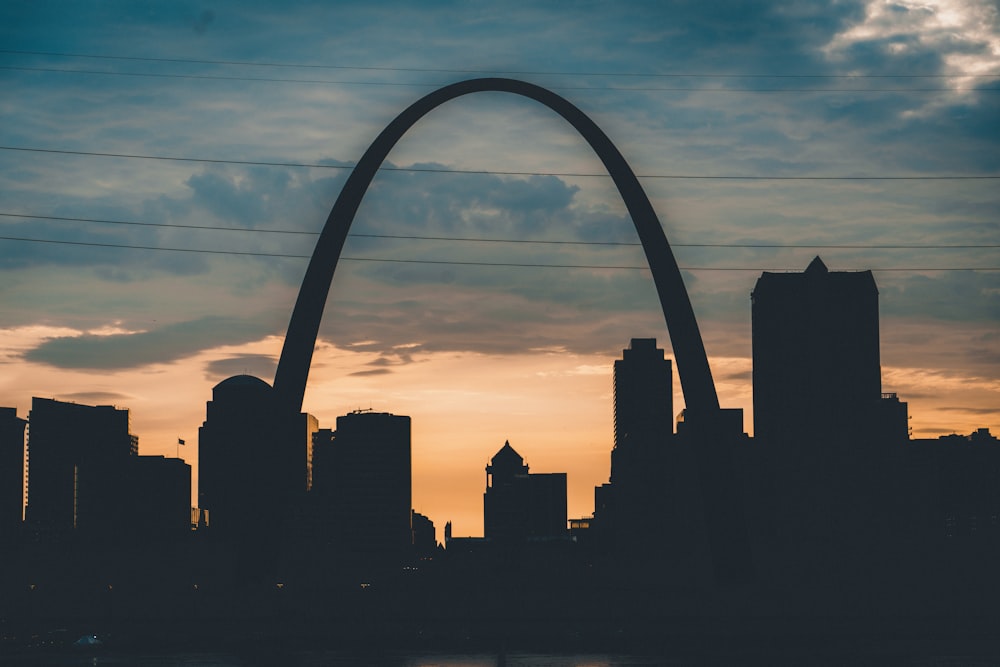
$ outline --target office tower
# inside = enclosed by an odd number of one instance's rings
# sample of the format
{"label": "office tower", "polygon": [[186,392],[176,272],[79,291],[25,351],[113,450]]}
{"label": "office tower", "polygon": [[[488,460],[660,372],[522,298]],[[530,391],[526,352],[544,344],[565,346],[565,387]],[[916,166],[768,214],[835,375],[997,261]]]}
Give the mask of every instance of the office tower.
{"label": "office tower", "polygon": [[[755,438],[767,444],[791,446],[804,442],[830,442],[850,440],[876,428],[875,413],[887,411],[888,406],[882,406],[879,341],[878,291],[871,271],[855,272],[831,272],[817,256],[803,273],[762,273],[752,293],[753,397]],[[896,405],[893,418],[899,424],[899,409]]]}
{"label": "office tower", "polygon": [[261,379],[248,375],[238,375],[222,381],[213,388],[213,399],[207,403],[205,421],[199,430],[199,508],[208,511],[211,532],[239,540],[248,539],[277,541],[276,533],[285,526],[293,503],[300,502],[311,482],[312,433],[316,430],[316,420],[310,415],[299,413],[287,414],[282,409],[271,386]]}
{"label": "office tower", "polygon": [[28,500],[26,518],[33,530],[43,533],[62,533],[76,529],[89,533],[117,530],[123,522],[123,513],[127,499],[122,492],[123,481],[127,476],[127,465],[138,454],[138,438],[130,434],[129,411],[109,406],[88,406],[35,397],[29,415],[28,460]]}
{"label": "office tower", "polygon": [[411,417],[368,411],[356,411],[337,418],[337,429],[319,453],[324,468],[317,474],[317,490],[326,497],[330,528],[334,534],[340,555],[362,555],[371,560],[398,560],[411,554],[413,539],[411,521]]}
{"label": "office tower", "polygon": [[605,545],[633,553],[655,551],[663,537],[666,500],[672,489],[668,489],[670,476],[675,472],[677,454],[673,432],[672,363],[652,338],[633,338],[619,360],[615,360],[613,371],[614,405],[614,444],[611,454],[610,483],[595,488],[595,511],[593,525],[595,537]]}
{"label": "office tower", "polygon": [[24,499],[24,439],[26,420],[17,417],[16,408],[0,408],[0,543],[9,542],[19,531],[22,523]]}
{"label": "office tower", "polygon": [[[672,435],[673,404],[672,397],[672,362],[664,357],[664,351],[656,347],[656,339],[631,339],[628,349],[623,350],[622,358],[614,362],[614,448],[612,454],[611,482],[615,481],[616,475],[631,474],[633,466],[641,466],[644,455],[665,445]],[[628,468],[623,474],[621,468]]]}
{"label": "office tower", "polygon": [[561,537],[567,535],[567,473],[531,474],[523,459],[510,445],[508,440],[494,456],[486,469],[486,489],[484,495],[484,537],[496,541],[521,541],[532,538]]}
{"label": "office tower", "polygon": [[812,551],[804,560],[855,558],[863,562],[875,549],[888,548],[906,513],[900,489],[904,450],[900,445],[908,440],[906,406],[893,394],[881,394],[878,291],[871,271],[853,272],[830,271],[817,256],[802,273],[762,273],[752,293],[753,396],[755,438],[763,463],[756,477],[762,525],[776,543]]}

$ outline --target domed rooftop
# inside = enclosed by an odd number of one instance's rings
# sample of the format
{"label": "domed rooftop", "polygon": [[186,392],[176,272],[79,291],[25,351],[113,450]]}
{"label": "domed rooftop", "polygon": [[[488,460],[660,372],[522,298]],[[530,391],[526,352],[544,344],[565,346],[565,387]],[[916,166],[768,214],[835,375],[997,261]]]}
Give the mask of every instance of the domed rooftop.
{"label": "domed rooftop", "polygon": [[269,391],[273,388],[265,381],[252,375],[240,374],[226,379],[217,384],[213,389],[213,392],[219,391],[255,389],[261,391]]}

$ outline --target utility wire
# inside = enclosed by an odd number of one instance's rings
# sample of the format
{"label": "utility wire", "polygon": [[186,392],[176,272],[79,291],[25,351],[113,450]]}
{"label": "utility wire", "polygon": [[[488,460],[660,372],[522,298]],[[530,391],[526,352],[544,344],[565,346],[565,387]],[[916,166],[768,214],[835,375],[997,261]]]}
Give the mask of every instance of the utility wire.
{"label": "utility wire", "polygon": [[777,74],[742,73],[679,72],[662,73],[561,71],[490,69],[458,69],[314,64],[243,61],[126,56],[4,49],[0,49],[0,53],[9,54],[72,58],[212,65],[341,70],[474,74],[503,74],[526,75],[635,77],[646,78],[745,78],[768,79],[889,79],[986,78],[998,76],[994,74]]}
{"label": "utility wire", "polygon": [[[1000,175],[944,175],[830,176],[720,175],[664,174],[637,174],[637,178],[688,180],[736,180],[759,181],[896,181],[973,180],[1000,180]],[[215,164],[227,164],[249,166],[267,166],[345,170],[354,169],[354,165],[336,165],[313,163],[238,160],[87,151],[78,151],[32,147],[0,146],[0,150],[93,157],[101,157]],[[482,170],[467,170],[425,167],[394,167],[380,166],[379,171],[422,173],[441,173],[512,176],[546,176],[569,177],[610,178],[609,174],[603,173]]]}
{"label": "utility wire", "polygon": [[[763,243],[670,243],[674,247],[705,248],[767,249],[925,249],[931,250],[950,249],[983,249],[1000,248],[1000,244],[785,244]],[[159,223],[59,216],[50,216],[0,212],[0,217],[109,224],[133,226],[251,233],[319,236],[320,232],[266,228],[221,227],[206,225],[190,225],[174,223]],[[641,243],[635,242],[544,240],[487,238],[479,237],[428,236],[416,235],[360,233],[349,233],[347,237],[400,240],[442,241],[455,242],[585,246],[614,247],[641,247]]]}
{"label": "utility wire", "polygon": [[[16,66],[0,66],[0,70],[114,76],[227,81],[342,85],[435,88],[444,86],[451,82],[430,83],[301,79],[220,75],[205,75],[141,72],[133,72]],[[710,93],[914,93],[937,92],[1000,92],[1000,88],[962,88],[946,87],[924,88],[707,88],[685,87],[651,87],[547,86],[550,90],[565,91],[598,90],[621,92],[673,92]]]}
{"label": "utility wire", "polygon": [[[445,265],[532,268],[610,269],[617,270],[648,270],[648,266],[633,266],[496,262],[441,260],[421,260],[348,256],[339,258],[344,261]],[[225,255],[303,259],[310,259],[310,255],[244,251],[231,251],[118,244],[0,236],[0,240],[91,247],[96,247]],[[913,272],[918,271],[1000,271],[1000,267],[922,267],[918,268],[902,267],[868,269],[874,271]],[[678,267],[684,270],[697,271],[756,271],[779,272],[790,271],[784,268],[732,267]]]}

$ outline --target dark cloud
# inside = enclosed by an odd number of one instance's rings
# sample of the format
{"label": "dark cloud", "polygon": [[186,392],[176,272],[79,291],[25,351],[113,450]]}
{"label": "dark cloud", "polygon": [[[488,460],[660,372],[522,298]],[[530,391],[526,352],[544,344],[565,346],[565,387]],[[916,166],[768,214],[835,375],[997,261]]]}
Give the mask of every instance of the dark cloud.
{"label": "dark cloud", "polygon": [[996,272],[951,271],[923,275],[919,274],[897,279],[892,286],[880,288],[880,306],[883,316],[927,317],[942,320],[977,322],[1000,322],[1000,275]]}
{"label": "dark cloud", "polygon": [[980,415],[989,415],[1000,414],[1000,407],[994,408],[979,408],[952,406],[948,406],[944,407],[936,407],[937,410],[949,412],[955,412]]}
{"label": "dark cloud", "polygon": [[752,370],[730,373],[723,376],[720,379],[724,381],[735,381],[748,382],[752,380]]}
{"label": "dark cloud", "polygon": [[235,222],[242,226],[252,227],[272,217],[275,201],[282,201],[291,183],[291,177],[287,170],[276,168],[252,168],[232,172],[218,168],[203,171],[190,177],[186,182],[192,192],[192,201],[195,206],[204,208],[222,220]]}
{"label": "dark cloud", "polygon": [[271,356],[254,354],[239,354],[234,356],[216,360],[209,362],[205,368],[206,376],[212,380],[219,380],[239,374],[247,374],[262,378],[272,378],[277,366],[277,360]]}
{"label": "dark cloud", "polygon": [[[865,20],[866,2],[778,3],[721,2],[576,3],[572,12],[531,2],[501,7],[488,3],[377,7],[360,3],[246,3],[233,12],[194,4],[141,8],[120,0],[85,9],[67,7],[59,20],[28,20],[22,2],[0,8],[0,34],[17,49],[33,38],[68,45],[116,44],[115,53],[315,63],[349,62],[413,68],[459,62],[472,68],[727,75],[671,80],[693,88],[815,88],[835,85],[837,80],[739,78],[739,74],[939,73],[948,55],[981,53],[983,46],[960,34],[931,46],[907,33],[852,44],[830,59],[824,49],[838,33]],[[650,173],[964,173],[1000,169],[1000,95],[989,93],[687,93],[622,89],[668,87],[667,79],[538,75],[538,82],[557,88],[591,114]],[[344,165],[356,158],[390,118],[424,90],[402,86],[350,87],[304,84],[62,77],[57,84],[10,73],[9,142],[74,149]],[[519,350],[531,345],[620,349],[631,328],[663,330],[663,321],[648,272],[343,262],[338,271],[323,335],[339,342],[374,338],[388,365],[395,345],[422,341],[430,349]],[[318,232],[346,177],[346,171],[70,157],[47,161],[0,155],[6,207],[35,213],[252,229],[271,227]],[[643,179],[681,240],[859,242],[896,239],[986,243],[996,235],[997,199],[962,186],[900,186],[731,184]],[[353,232],[382,234],[496,237],[539,240],[635,241],[634,231],[610,186],[552,176],[381,172],[362,204]],[[11,242],[0,244],[0,267],[13,279],[23,267],[58,266],[81,269],[77,279],[124,283],[170,276],[205,276],[190,283],[193,302],[207,279],[249,299],[280,283],[298,286],[305,262],[245,258],[255,276],[219,256]],[[315,237],[5,220],[5,233],[67,241],[309,254]],[[644,265],[639,250],[351,238],[344,254],[405,260],[622,265]],[[883,314],[996,323],[998,282],[992,273],[904,277],[882,288]],[[100,368],[174,358],[205,345],[242,339],[239,331],[208,335],[190,322],[176,332],[54,340],[29,353],[50,363]],[[506,168],[522,157],[493,141],[492,133],[509,125],[513,141],[528,135],[534,114],[487,96],[469,102],[479,123],[449,125],[427,168],[478,162],[485,168]],[[749,321],[748,286],[689,271],[685,276],[701,323]],[[686,252],[684,263],[697,266],[764,262],[801,269],[778,250],[739,254],[715,249]],[[358,74],[359,81],[430,86],[443,75],[385,71]],[[221,374],[258,360],[232,358],[206,371]],[[891,87],[903,82],[852,80],[845,87]],[[249,70],[203,66],[197,72],[228,74]],[[554,168],[525,154],[525,170]],[[569,154],[546,130],[539,140]],[[591,186],[612,193],[600,204]],[[60,310],[59,303],[39,301],[38,309]],[[255,337],[268,327],[247,322]],[[162,73],[182,71],[162,63]]]}
{"label": "dark cloud", "polygon": [[234,318],[206,317],[199,320],[180,322],[142,333],[100,336],[94,335],[50,339],[24,354],[26,360],[63,368],[113,370],[174,361],[195,354],[204,349],[223,344],[237,344],[256,340],[268,333],[258,322]]}
{"label": "dark cloud", "polygon": [[384,368],[379,369],[375,369],[358,371],[350,373],[349,376],[377,376],[390,374],[394,371]]}
{"label": "dark cloud", "polygon": [[129,401],[134,400],[134,396],[117,392],[95,391],[90,391],[86,392],[78,392],[60,395],[60,400],[68,400],[74,403],[78,401],[95,404],[122,404]]}

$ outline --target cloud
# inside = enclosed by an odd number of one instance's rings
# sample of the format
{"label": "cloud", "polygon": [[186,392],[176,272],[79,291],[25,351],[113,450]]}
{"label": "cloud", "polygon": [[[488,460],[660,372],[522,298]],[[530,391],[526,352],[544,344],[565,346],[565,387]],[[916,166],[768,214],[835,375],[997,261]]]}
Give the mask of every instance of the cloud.
{"label": "cloud", "polygon": [[198,320],[175,323],[146,332],[120,335],[84,335],[69,337],[50,338],[24,354],[24,360],[69,369],[117,370],[158,363],[166,363],[190,356],[204,349],[216,346],[237,344],[256,340],[270,332],[262,331],[260,324],[249,320],[220,317],[206,317]]}
{"label": "cloud", "polygon": [[96,391],[85,391],[65,394],[60,394],[60,399],[74,402],[79,401],[95,404],[122,404],[135,399],[133,395],[118,392]]}
{"label": "cloud", "polygon": [[379,369],[376,369],[357,371],[347,374],[350,376],[357,376],[361,377],[372,376],[377,376],[391,374],[392,372],[390,369],[383,368]]}
{"label": "cloud", "polygon": [[1000,407],[992,408],[978,408],[955,406],[942,406],[937,408],[938,410],[948,412],[955,412],[979,415],[989,415],[1000,414]]}
{"label": "cloud", "polygon": [[744,371],[734,372],[725,374],[720,377],[720,381],[740,381],[747,382],[752,379],[752,370],[746,370]]}
{"label": "cloud", "polygon": [[1000,275],[996,272],[952,271],[934,273],[925,275],[917,274],[894,280],[892,285],[880,287],[880,302],[883,315],[890,316],[923,317],[945,320],[971,322],[1000,322]]}
{"label": "cloud", "polygon": [[205,373],[211,380],[219,380],[240,374],[247,374],[262,378],[273,378],[277,365],[277,361],[273,356],[257,354],[239,354],[211,361],[205,366]]}

